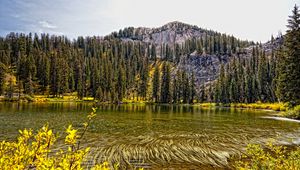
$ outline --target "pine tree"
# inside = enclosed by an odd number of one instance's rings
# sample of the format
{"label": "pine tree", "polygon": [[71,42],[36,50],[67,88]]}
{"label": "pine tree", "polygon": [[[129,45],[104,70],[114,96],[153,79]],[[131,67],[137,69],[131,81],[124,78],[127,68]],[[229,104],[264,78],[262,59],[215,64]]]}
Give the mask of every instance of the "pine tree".
{"label": "pine tree", "polygon": [[4,91],[4,82],[5,74],[7,69],[5,65],[1,62],[0,63],[0,95],[2,95]]}
{"label": "pine tree", "polygon": [[139,95],[145,100],[147,94],[148,82],[149,71],[147,70],[149,70],[148,67],[148,61],[146,57],[143,62],[143,63],[140,74],[141,80],[139,92]]}
{"label": "pine tree", "polygon": [[171,100],[171,81],[170,68],[169,64],[164,62],[162,68],[162,73],[161,86],[161,90],[160,95],[161,99],[160,102],[163,103],[169,103]]}
{"label": "pine tree", "polygon": [[160,83],[160,79],[159,68],[157,65],[155,68],[153,77],[152,82],[152,98],[154,102],[158,102],[159,100],[159,95]]}
{"label": "pine tree", "polygon": [[[191,98],[190,99],[190,103],[193,103],[196,95],[195,79],[194,73],[192,71],[190,86],[190,91],[191,95],[190,93]],[[204,89],[203,93],[204,93],[205,89]],[[205,95],[205,94],[202,95],[206,96]]]}
{"label": "pine tree", "polygon": [[125,75],[124,66],[120,65],[118,73],[117,84],[116,89],[117,87],[117,93],[118,101],[122,101],[124,96],[125,90],[125,83],[126,85],[125,79]]}
{"label": "pine tree", "polygon": [[215,97],[216,101],[214,102],[221,103],[226,103],[226,99],[227,100],[225,95],[226,91],[225,86],[226,82],[225,81],[225,71],[224,66],[222,63],[220,67],[219,76],[217,82],[215,93]]}
{"label": "pine tree", "polygon": [[183,103],[188,103],[190,100],[190,90],[189,85],[190,87],[189,79],[187,74],[186,71],[183,71],[182,74],[181,82],[182,86],[181,84],[182,92],[182,97]]}
{"label": "pine tree", "polygon": [[260,96],[259,97],[262,102],[266,102],[267,100],[267,92],[268,84],[267,77],[268,79],[267,63],[265,53],[263,50],[259,59],[258,72],[258,78],[259,92]]}
{"label": "pine tree", "polygon": [[287,102],[291,102],[299,104],[300,102],[300,69],[299,65],[300,61],[300,15],[299,11],[298,6],[295,5],[292,12],[292,16],[289,16],[288,23],[288,30],[284,40],[283,50],[279,59],[279,67],[277,83],[277,94],[280,101]]}
{"label": "pine tree", "polygon": [[51,76],[50,85],[50,91],[53,96],[56,96],[58,92],[57,81],[57,73],[58,75],[56,67],[57,63],[57,58],[56,54],[52,53],[50,60],[51,65],[50,66],[50,76],[51,74],[50,78]]}
{"label": "pine tree", "polygon": [[205,89],[205,85],[203,82],[200,87],[199,103],[200,101],[202,103],[206,101],[206,94]]}
{"label": "pine tree", "polygon": [[156,55],[156,48],[154,44],[152,44],[151,47],[151,58],[155,63],[157,58]]}
{"label": "pine tree", "polygon": [[230,102],[239,102],[239,88],[238,71],[236,58],[234,58],[231,66],[232,71],[231,74],[231,80],[229,86]]}
{"label": "pine tree", "polygon": [[174,75],[173,82],[173,102],[176,103],[180,103],[182,95],[182,78],[180,70],[178,69],[175,76]]}

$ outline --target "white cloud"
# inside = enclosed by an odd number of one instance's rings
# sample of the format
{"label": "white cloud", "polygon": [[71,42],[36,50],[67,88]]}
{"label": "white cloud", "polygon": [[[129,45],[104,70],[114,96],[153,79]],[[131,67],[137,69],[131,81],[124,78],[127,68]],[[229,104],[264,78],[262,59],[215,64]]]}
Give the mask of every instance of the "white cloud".
{"label": "white cloud", "polygon": [[57,27],[58,26],[54,25],[48,21],[39,21],[39,23],[43,28],[50,29],[56,29]]}

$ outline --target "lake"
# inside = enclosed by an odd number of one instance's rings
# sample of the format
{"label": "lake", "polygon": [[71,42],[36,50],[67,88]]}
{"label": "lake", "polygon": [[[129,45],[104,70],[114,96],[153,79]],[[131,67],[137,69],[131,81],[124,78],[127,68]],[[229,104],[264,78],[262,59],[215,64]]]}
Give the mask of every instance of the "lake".
{"label": "lake", "polygon": [[[98,108],[97,115],[89,128],[83,142],[83,146],[91,146],[88,165],[104,161],[108,161],[114,164],[120,161],[121,167],[125,167],[130,164],[136,167],[141,167],[157,169],[163,168],[188,169],[196,169],[200,167],[215,168],[224,168],[228,167],[228,158],[233,155],[238,155],[246,150],[245,148],[248,143],[264,143],[272,139],[281,144],[300,144],[300,123],[296,122],[271,119],[275,112],[268,111],[225,108],[201,108],[200,106],[182,105],[151,105],[128,104],[124,105],[103,105]],[[82,123],[85,122],[87,113],[91,111],[93,103],[72,103],[0,103],[0,140],[14,140],[18,134],[18,130],[26,128],[38,129],[47,123],[52,128],[62,136],[66,127],[70,124],[77,128],[82,128]],[[61,146],[58,144],[57,149]]]}

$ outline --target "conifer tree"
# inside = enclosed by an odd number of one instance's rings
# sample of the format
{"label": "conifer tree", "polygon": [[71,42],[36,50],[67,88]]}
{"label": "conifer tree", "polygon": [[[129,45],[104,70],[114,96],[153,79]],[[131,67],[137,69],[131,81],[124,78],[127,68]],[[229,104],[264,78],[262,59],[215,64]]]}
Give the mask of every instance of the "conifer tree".
{"label": "conifer tree", "polygon": [[4,81],[6,70],[7,70],[5,65],[1,62],[0,63],[0,95],[2,95],[4,91]]}
{"label": "conifer tree", "polygon": [[[196,92],[195,81],[195,77],[193,71],[191,75],[190,90],[190,103],[193,103],[196,96]],[[206,93],[204,91],[206,90],[204,89],[203,93]]]}
{"label": "conifer tree", "polygon": [[300,102],[300,69],[299,65],[300,61],[300,15],[299,11],[298,6],[295,5],[291,15],[288,20],[288,26],[287,24],[288,29],[287,33],[284,39],[284,43],[282,52],[279,59],[279,63],[277,85],[277,94],[280,101],[287,102],[291,102],[299,104]]}
{"label": "conifer tree", "polygon": [[161,99],[161,103],[169,103],[171,100],[171,82],[170,67],[168,63],[164,62],[162,67],[162,71],[161,86],[161,90],[160,95]]}
{"label": "conifer tree", "polygon": [[157,65],[155,68],[153,77],[152,82],[152,98],[154,102],[159,102],[159,95],[160,83],[160,79],[159,68]]}

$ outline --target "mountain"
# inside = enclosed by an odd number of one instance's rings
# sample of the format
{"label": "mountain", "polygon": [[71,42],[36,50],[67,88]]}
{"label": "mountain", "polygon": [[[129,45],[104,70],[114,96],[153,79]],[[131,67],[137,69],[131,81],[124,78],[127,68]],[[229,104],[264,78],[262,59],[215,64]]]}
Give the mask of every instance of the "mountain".
{"label": "mountain", "polygon": [[[196,26],[194,26],[180,22],[176,21],[174,21],[157,28],[146,28],[142,27],[136,28],[129,27],[120,32],[119,37],[123,39],[129,39],[142,41],[147,43],[162,44],[166,44],[173,45],[176,43],[180,44],[185,42],[187,40],[193,38],[199,38],[205,34],[206,30],[204,30]],[[127,33],[125,32],[129,32],[129,34]]]}
{"label": "mountain", "polygon": [[[124,99],[135,99],[136,97],[153,101],[153,72],[157,68],[162,72],[158,75],[162,82],[167,81],[166,89],[160,89],[161,83],[157,85],[161,93],[166,90],[170,92],[165,99],[175,102],[193,102],[193,96],[198,96],[208,89],[216,89],[216,82],[220,75],[220,69],[223,64],[228,71],[233,66],[232,61],[237,60],[241,71],[250,66],[244,63],[249,63],[251,59],[255,57],[254,71],[258,65],[260,56],[271,55],[282,43],[282,37],[276,38],[264,44],[260,44],[245,40],[241,40],[233,36],[175,21],[157,28],[131,27],[125,28],[104,37],[79,37],[75,40],[71,40],[66,37],[46,34],[37,35],[17,33],[12,33],[0,38],[0,95],[4,94],[10,98],[14,96],[14,92],[29,94],[49,94],[53,96],[58,96],[68,93],[76,92],[79,98],[91,96],[101,101],[119,102]],[[176,97],[178,92],[177,98],[171,100],[170,96]],[[212,97],[213,91],[208,92]]]}
{"label": "mountain", "polygon": [[[179,58],[174,66],[173,73],[174,75],[177,69],[183,69],[191,73],[192,71],[195,75],[197,84],[206,83],[214,80],[218,77],[220,65],[228,63],[233,57],[238,56],[242,57],[245,56],[250,56],[252,52],[252,48],[260,44],[252,42],[241,40],[233,36],[220,33],[215,31],[204,29],[194,25],[190,25],[182,22],[174,21],[157,28],[153,28],[137,27],[139,28],[129,27],[109,35],[124,41],[138,41],[151,44],[155,46],[158,57],[162,59],[166,58],[166,57],[163,51],[166,45],[171,50],[173,60]],[[276,44],[272,44],[269,42],[261,44],[262,48],[269,52],[271,49],[275,49],[282,44],[282,39],[280,40],[276,39]],[[179,55],[174,52],[176,49],[176,44],[182,48],[191,48],[187,50],[183,50]],[[226,45],[226,49],[224,49]]]}

